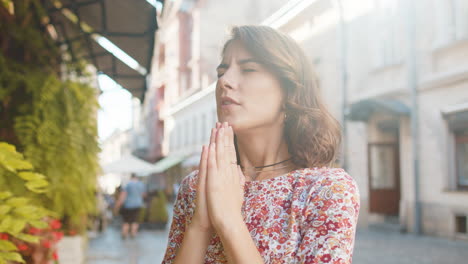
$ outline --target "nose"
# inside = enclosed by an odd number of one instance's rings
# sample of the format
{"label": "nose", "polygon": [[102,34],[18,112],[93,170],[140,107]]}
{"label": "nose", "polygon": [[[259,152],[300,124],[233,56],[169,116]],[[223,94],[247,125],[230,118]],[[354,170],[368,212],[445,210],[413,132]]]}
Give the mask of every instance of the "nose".
{"label": "nose", "polygon": [[219,77],[218,81],[220,88],[225,89],[234,89],[236,86],[236,80],[234,71],[231,66],[229,69],[227,69],[221,77]]}
{"label": "nose", "polygon": [[233,89],[233,87],[231,83],[232,82],[225,78],[223,78],[224,76],[222,77],[218,80],[220,88],[223,90],[225,89],[229,89],[229,90]]}

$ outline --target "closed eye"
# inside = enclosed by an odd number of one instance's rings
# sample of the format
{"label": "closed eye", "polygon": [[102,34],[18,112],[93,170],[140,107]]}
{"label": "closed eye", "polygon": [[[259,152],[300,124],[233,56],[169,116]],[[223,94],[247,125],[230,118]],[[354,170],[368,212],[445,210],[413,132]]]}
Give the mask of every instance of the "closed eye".
{"label": "closed eye", "polygon": [[254,72],[257,70],[253,69],[245,69],[241,71],[245,72]]}

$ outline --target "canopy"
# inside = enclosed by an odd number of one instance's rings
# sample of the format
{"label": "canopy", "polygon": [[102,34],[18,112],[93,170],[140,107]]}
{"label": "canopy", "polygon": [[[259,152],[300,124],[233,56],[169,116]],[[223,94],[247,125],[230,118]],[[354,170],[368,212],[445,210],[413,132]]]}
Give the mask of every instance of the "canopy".
{"label": "canopy", "polygon": [[186,155],[185,155],[179,154],[181,155],[172,155],[164,158],[159,161],[154,165],[155,169],[153,172],[154,173],[159,173],[163,172],[168,169],[178,164],[183,161],[186,157]]}
{"label": "canopy", "polygon": [[368,99],[362,100],[352,104],[347,115],[347,120],[358,121],[368,121],[372,114],[376,112],[384,113],[388,113],[396,115],[409,115],[410,111],[410,108],[398,100],[392,99],[375,98],[373,99]]}
{"label": "canopy", "polygon": [[138,158],[132,155],[124,155],[120,159],[104,165],[103,168],[104,173],[133,173],[141,175],[147,175],[153,173],[156,169],[154,165]]}
{"label": "canopy", "polygon": [[[143,99],[146,88],[146,79],[150,71],[154,43],[155,33],[158,27],[156,13],[156,8],[147,1],[141,0],[137,1],[121,0],[55,0],[45,2],[50,21],[56,31],[59,44],[67,45],[72,61],[85,59],[94,64],[98,71],[104,73],[113,79],[137,98]],[[135,60],[128,66],[128,60],[124,64],[121,54],[115,53],[102,47],[103,37],[111,42]]]}

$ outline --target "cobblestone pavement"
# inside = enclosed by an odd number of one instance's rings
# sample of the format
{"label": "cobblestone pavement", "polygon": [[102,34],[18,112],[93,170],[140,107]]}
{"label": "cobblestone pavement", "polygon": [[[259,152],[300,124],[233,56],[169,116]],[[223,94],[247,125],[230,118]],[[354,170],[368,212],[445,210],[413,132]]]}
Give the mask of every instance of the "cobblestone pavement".
{"label": "cobblestone pavement", "polygon": [[[454,241],[442,238],[438,238],[425,236],[417,236],[410,234],[404,234],[391,230],[372,227],[373,228],[358,230],[356,238],[356,243],[354,253],[353,264],[461,264],[468,263],[468,242],[464,241]],[[90,239],[86,262],[88,264],[157,264],[161,263],[166,248],[167,242],[168,230],[162,231],[151,231],[143,230],[136,239],[121,240],[118,229],[114,226],[110,226],[104,233],[93,239]]]}

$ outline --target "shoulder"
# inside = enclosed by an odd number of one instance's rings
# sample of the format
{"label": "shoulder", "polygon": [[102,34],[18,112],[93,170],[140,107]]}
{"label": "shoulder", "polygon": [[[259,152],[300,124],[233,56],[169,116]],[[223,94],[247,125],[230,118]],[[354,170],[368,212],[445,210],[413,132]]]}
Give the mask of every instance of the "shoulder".
{"label": "shoulder", "polygon": [[326,190],[327,196],[334,195],[339,195],[352,196],[357,199],[359,198],[359,192],[358,187],[354,179],[342,168],[337,168],[324,167],[320,168],[307,168],[301,169],[297,171],[298,175],[297,175],[304,183],[307,187],[308,185],[309,195],[317,194]]}

